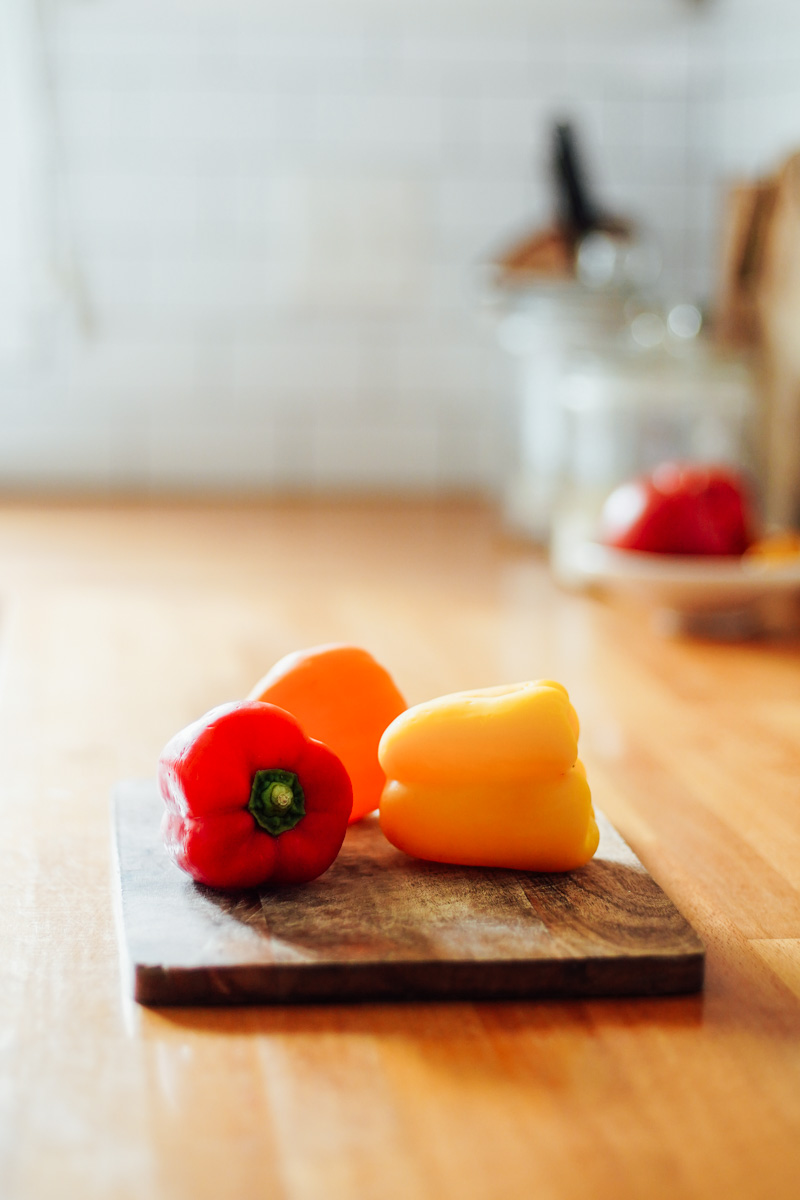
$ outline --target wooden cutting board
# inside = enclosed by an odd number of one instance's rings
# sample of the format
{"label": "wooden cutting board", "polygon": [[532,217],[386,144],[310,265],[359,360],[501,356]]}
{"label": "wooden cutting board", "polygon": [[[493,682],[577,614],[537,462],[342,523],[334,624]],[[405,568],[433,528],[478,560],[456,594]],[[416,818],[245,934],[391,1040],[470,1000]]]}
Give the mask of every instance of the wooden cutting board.
{"label": "wooden cutting board", "polygon": [[218,892],[196,884],[169,860],[161,844],[159,828],[163,805],[152,780],[121,783],[114,795],[115,846],[123,959],[135,1000],[150,1005],[187,1005],[477,998],[481,999],[664,994],[697,991],[703,986],[704,949],[696,934],[606,819],[600,816],[601,840],[596,858],[580,869],[562,876],[451,866],[415,860],[392,848],[373,816],[349,829],[340,855],[328,872],[308,885],[243,892]]}

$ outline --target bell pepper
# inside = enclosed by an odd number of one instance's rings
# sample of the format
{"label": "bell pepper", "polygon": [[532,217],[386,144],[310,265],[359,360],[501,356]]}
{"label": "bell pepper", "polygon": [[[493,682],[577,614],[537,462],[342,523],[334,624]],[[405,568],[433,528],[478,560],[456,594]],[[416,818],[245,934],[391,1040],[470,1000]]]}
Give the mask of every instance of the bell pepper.
{"label": "bell pepper", "polygon": [[747,485],[743,477],[730,468],[698,464],[665,462],[647,475],[620,485],[606,498],[600,518],[601,541],[617,549],[681,556],[741,556],[752,542],[755,519]]}
{"label": "bell pepper", "polygon": [[380,826],[390,842],[410,855],[439,862],[551,872],[570,870],[587,862],[597,849],[599,837],[585,771],[577,756],[578,720],[564,687],[557,683],[545,680],[447,695],[409,708],[388,726],[379,745],[379,758],[388,779],[380,803]]}
{"label": "bell pepper", "polygon": [[330,643],[290,653],[276,663],[251,691],[250,698],[275,704],[293,713],[308,734],[328,745],[341,760],[350,776],[353,788],[352,823],[378,807],[385,777],[378,761],[378,743],[386,726],[406,708],[406,703],[389,674],[367,650],[354,645]]}
{"label": "bell pepper", "polygon": [[345,767],[327,746],[306,736],[296,718],[278,707],[267,703],[243,701],[218,706],[174,736],[163,749],[158,766],[158,785],[166,806],[161,832],[172,860],[198,882],[217,888],[249,887],[264,884],[297,884],[317,878],[332,864],[342,845],[352,805],[352,789]]}

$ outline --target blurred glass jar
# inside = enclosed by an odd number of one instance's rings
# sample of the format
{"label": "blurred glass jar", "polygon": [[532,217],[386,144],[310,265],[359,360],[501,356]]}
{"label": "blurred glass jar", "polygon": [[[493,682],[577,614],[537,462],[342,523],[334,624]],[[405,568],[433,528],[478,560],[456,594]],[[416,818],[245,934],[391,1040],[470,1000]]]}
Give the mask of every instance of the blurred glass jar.
{"label": "blurred glass jar", "polygon": [[550,539],[565,450],[565,412],[560,400],[565,374],[578,352],[594,347],[601,349],[618,339],[625,326],[625,294],[592,290],[572,281],[541,284],[521,292],[498,325],[498,340],[516,364],[516,406],[513,435],[514,461],[509,471],[504,500],[504,517],[508,527],[545,546]]}
{"label": "blurred glass jar", "polygon": [[679,305],[665,319],[655,312],[643,311],[632,318],[626,343],[601,353],[576,354],[562,376],[560,392],[565,434],[558,490],[554,506],[550,547],[552,571],[563,584],[576,587],[582,577],[571,565],[575,550],[595,537],[602,503],[615,486],[670,460],[728,464],[756,479],[755,438],[757,411],[753,375],[746,359],[722,353],[700,336],[700,314],[691,305]]}
{"label": "blurred glass jar", "polygon": [[587,234],[576,248],[574,274],[549,277],[532,275],[521,282],[494,285],[494,296],[502,295],[503,314],[497,325],[498,340],[517,365],[515,428],[513,432],[513,459],[510,463],[504,498],[504,516],[508,527],[546,546],[550,540],[565,448],[565,420],[560,398],[564,373],[577,352],[596,349],[600,352],[624,338],[630,322],[629,305],[653,289],[661,269],[661,256],[654,242],[641,234],[612,234],[598,231]]}

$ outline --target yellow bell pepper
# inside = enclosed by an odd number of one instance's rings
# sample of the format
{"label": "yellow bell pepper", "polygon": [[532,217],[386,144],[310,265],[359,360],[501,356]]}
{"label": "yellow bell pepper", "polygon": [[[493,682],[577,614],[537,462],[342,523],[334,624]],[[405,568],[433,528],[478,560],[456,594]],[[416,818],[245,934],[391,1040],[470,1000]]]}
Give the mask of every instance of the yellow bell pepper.
{"label": "yellow bell pepper", "polygon": [[387,838],[398,848],[415,857],[449,863],[539,871],[566,871],[584,864],[596,853],[599,837],[585,771],[577,756],[578,720],[565,688],[554,681],[542,680],[448,695],[414,706],[397,717],[384,732],[379,747],[379,760],[387,778],[380,804],[380,824]]}

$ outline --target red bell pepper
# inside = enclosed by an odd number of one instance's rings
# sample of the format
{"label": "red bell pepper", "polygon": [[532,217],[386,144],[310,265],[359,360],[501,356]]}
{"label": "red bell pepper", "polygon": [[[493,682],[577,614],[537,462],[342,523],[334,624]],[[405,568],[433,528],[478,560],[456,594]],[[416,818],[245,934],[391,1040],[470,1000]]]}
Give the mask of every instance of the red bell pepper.
{"label": "red bell pepper", "polygon": [[348,774],[339,759],[322,743],[306,737],[297,721],[287,711],[265,702],[245,701],[219,706],[174,736],[161,753],[158,769],[159,788],[167,807],[161,827],[166,847],[175,863],[199,882],[212,887],[231,888],[306,882],[322,874],[331,865],[341,848],[352,807],[352,788]]}
{"label": "red bell pepper", "polygon": [[754,521],[746,483],[742,477],[730,468],[697,464],[663,463],[648,475],[621,485],[606,499],[601,518],[601,535],[606,544],[621,549],[672,555],[741,556],[751,543]]}

